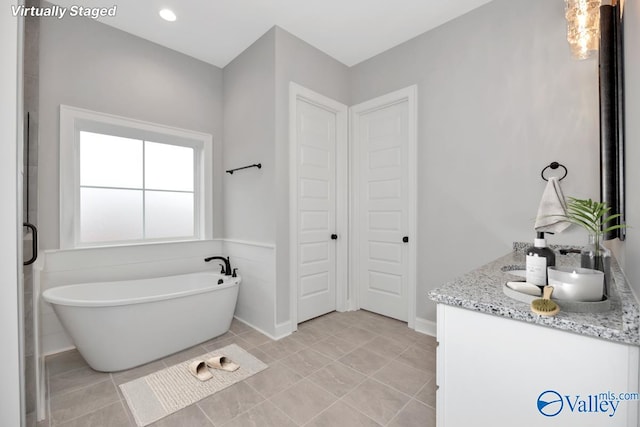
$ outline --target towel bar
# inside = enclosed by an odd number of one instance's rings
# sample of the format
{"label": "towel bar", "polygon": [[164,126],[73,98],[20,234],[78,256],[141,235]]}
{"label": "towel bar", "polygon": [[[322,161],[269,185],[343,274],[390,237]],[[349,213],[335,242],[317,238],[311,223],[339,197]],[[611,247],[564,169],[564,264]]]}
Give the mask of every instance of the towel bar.
{"label": "towel bar", "polygon": [[261,169],[262,166],[261,163],[257,163],[259,164],[254,164],[246,166],[228,170],[226,170],[226,173],[233,174],[233,172],[244,169],[255,167],[259,169]]}

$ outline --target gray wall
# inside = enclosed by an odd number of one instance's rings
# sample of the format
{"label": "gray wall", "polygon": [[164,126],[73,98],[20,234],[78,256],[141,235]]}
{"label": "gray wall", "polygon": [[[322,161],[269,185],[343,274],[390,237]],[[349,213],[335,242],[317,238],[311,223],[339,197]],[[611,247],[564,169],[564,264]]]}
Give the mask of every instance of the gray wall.
{"label": "gray wall", "polygon": [[262,169],[252,169],[238,172],[231,175],[224,173],[224,218],[226,238],[271,244],[275,243],[275,163],[275,29],[272,28],[224,68],[224,169],[230,169],[256,163],[262,163]]}
{"label": "gray wall", "polygon": [[[435,305],[427,299],[428,291],[509,251],[513,241],[533,241],[533,226],[544,184],[539,172],[552,161],[558,161],[568,168],[569,174],[562,184],[565,195],[597,198],[599,193],[598,144],[598,80],[596,59],[577,61],[572,59],[567,43],[563,1],[496,0],[486,5],[352,68],[351,83],[353,105],[414,83],[418,85],[418,257],[417,316],[435,321]],[[587,235],[576,230],[549,237],[550,243],[586,243]]]}
{"label": "gray wall", "polygon": [[625,25],[625,67],[626,79],[625,83],[626,107],[626,176],[627,196],[626,201],[627,223],[631,226],[627,232],[627,238],[624,244],[626,255],[626,273],[637,298],[640,298],[640,250],[640,170],[638,166],[640,159],[640,114],[640,55],[637,42],[640,38],[640,0],[626,0],[624,13]]}
{"label": "gray wall", "polygon": [[[573,61],[566,42],[563,3],[556,0],[497,0],[350,69],[276,26],[222,70],[88,19],[41,20],[40,75],[39,220],[42,249],[58,248],[58,108],[60,103],[211,133],[214,137],[214,236],[276,244],[277,248],[277,323],[289,318],[288,247],[288,84],[290,80],[349,105],[416,83],[419,89],[419,228],[418,317],[435,320],[435,309],[426,296],[427,291],[509,250],[513,240],[531,240],[538,201],[545,185],[538,172],[554,159],[568,166],[569,174],[563,185],[566,195],[598,198],[598,128],[597,61]],[[640,84],[631,77],[640,71],[640,56],[631,41],[638,38],[640,19],[638,0],[626,0],[627,73],[627,163],[639,157],[640,125],[631,120],[640,112]],[[628,167],[628,224],[640,224],[640,193],[631,184],[640,181],[640,172]],[[640,241],[632,228],[622,249],[630,261],[640,256]],[[574,230],[550,238],[550,243],[583,243],[587,236]],[[222,170],[261,161],[264,169],[229,175]],[[628,275],[640,295],[640,267],[628,261]],[[224,166],[220,145],[224,132]]]}
{"label": "gray wall", "polygon": [[349,68],[315,48],[278,27],[273,27],[224,68],[224,169],[260,162],[263,169],[246,171],[224,177],[224,209],[225,237],[240,240],[276,244],[276,324],[289,320],[289,93],[289,82],[292,81],[348,105]]}
{"label": "gray wall", "polygon": [[280,323],[289,319],[290,298],[289,277],[289,121],[289,82],[294,82],[344,104],[349,105],[349,68],[307,43],[276,26],[275,51],[276,55],[275,94],[276,122],[275,156],[276,164],[276,233],[277,257],[276,264],[277,302],[276,322]]}
{"label": "gray wall", "polygon": [[222,71],[213,66],[86,18],[66,17],[62,19],[42,19],[40,30],[40,134],[38,183],[39,187],[39,222],[41,237],[40,249],[59,249],[59,142],[59,105],[63,104],[212,134],[214,142],[214,236],[222,236],[221,180],[222,94]]}

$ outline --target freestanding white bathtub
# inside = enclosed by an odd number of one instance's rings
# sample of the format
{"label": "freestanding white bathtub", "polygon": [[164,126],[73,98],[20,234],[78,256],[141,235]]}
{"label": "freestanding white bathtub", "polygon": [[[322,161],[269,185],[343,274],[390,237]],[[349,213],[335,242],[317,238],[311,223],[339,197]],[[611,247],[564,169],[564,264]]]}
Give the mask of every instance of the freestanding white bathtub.
{"label": "freestanding white bathtub", "polygon": [[[42,295],[43,299],[52,304],[55,312],[81,354],[90,366],[97,371],[110,372],[132,368],[171,354],[220,335],[228,331],[234,312],[241,278],[207,272],[148,279],[68,285],[47,289]],[[221,278],[223,283],[217,284]]]}

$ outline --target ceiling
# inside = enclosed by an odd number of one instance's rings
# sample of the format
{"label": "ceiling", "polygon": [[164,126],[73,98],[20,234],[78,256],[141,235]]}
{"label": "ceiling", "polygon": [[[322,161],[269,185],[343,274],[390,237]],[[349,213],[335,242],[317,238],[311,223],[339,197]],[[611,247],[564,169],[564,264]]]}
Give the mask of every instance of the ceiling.
{"label": "ceiling", "polygon": [[[83,0],[82,5],[88,7],[110,7],[117,4],[116,17],[100,19],[103,23],[220,67],[226,65],[272,27],[277,25],[319,49],[348,66],[354,65],[487,3],[492,0],[118,0]],[[171,8],[177,16],[176,22],[167,22],[159,17],[158,13],[161,8]],[[78,4],[78,0],[52,0],[56,4],[67,7]]]}

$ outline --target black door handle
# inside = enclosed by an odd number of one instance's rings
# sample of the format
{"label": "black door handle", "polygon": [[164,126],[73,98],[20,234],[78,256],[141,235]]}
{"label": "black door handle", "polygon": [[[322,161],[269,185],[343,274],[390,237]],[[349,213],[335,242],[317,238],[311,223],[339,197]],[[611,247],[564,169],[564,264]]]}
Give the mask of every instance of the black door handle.
{"label": "black door handle", "polygon": [[337,234],[331,234],[331,239],[333,240],[337,240],[338,237]]}
{"label": "black door handle", "polygon": [[37,252],[38,240],[37,229],[33,224],[26,222],[22,226],[26,227],[31,230],[32,234],[32,254],[31,258],[27,261],[24,261],[23,264],[25,266],[32,264],[36,261],[37,257]]}
{"label": "black door handle", "polygon": [[402,239],[402,240],[404,243],[408,243],[409,242],[409,238],[408,236],[404,236]]}

